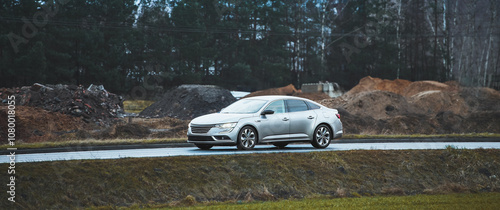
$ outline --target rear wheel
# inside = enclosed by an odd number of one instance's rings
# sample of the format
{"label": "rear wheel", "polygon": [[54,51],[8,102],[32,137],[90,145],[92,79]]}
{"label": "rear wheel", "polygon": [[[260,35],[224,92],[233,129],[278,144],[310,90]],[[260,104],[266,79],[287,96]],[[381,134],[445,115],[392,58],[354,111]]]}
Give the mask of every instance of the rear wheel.
{"label": "rear wheel", "polygon": [[256,131],[253,127],[249,126],[244,126],[240,131],[238,135],[237,144],[237,148],[240,150],[248,150],[253,149],[257,142],[257,135]]}
{"label": "rear wheel", "polygon": [[313,138],[312,145],[316,148],[320,148],[320,149],[328,147],[331,141],[331,129],[327,126],[323,124],[321,125],[319,125],[315,130]]}
{"label": "rear wheel", "polygon": [[195,144],[195,146],[202,150],[208,150],[212,148],[214,146],[210,145],[200,144]]}
{"label": "rear wheel", "polygon": [[289,143],[286,143],[280,142],[278,143],[273,143],[273,145],[281,149],[286,147]]}

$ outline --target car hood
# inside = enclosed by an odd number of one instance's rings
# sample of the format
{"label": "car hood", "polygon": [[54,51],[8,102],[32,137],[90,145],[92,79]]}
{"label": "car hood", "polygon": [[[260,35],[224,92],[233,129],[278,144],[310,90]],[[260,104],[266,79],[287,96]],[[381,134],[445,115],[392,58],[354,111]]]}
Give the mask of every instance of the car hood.
{"label": "car hood", "polygon": [[196,118],[191,121],[192,124],[216,124],[223,123],[238,122],[240,119],[254,116],[254,114],[236,114],[218,113],[214,113],[212,114],[204,115]]}

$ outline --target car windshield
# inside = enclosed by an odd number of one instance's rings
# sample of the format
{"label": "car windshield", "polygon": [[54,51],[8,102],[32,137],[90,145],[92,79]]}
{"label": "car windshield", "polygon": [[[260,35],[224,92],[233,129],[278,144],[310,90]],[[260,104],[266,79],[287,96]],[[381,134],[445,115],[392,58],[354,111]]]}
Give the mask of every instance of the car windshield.
{"label": "car windshield", "polygon": [[267,102],[266,100],[245,99],[242,99],[230,105],[222,110],[221,113],[245,114],[255,113],[256,112],[262,108]]}

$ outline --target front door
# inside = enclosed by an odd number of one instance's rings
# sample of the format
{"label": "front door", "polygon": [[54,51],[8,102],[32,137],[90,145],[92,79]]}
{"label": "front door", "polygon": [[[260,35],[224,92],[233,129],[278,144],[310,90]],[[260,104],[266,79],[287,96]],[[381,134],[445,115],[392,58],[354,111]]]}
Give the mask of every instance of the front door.
{"label": "front door", "polygon": [[262,115],[260,117],[259,130],[259,134],[263,142],[273,140],[273,141],[282,139],[284,140],[289,138],[290,120],[288,114],[285,110],[285,105],[283,100],[279,100],[271,103],[263,110],[270,110],[274,111],[274,114]]}

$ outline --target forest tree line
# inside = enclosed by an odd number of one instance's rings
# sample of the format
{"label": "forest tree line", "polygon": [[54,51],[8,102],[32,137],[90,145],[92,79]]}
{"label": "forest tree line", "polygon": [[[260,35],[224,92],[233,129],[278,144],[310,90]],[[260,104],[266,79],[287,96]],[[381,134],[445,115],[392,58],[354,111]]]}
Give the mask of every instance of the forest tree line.
{"label": "forest tree line", "polygon": [[254,90],[293,84],[299,88],[302,83],[325,81],[336,82],[347,89],[355,85],[361,78],[369,75],[386,79],[431,80],[444,81],[455,80],[465,85],[476,86],[494,86],[500,79],[500,24],[498,16],[500,4],[492,0],[466,0],[462,1],[440,0],[287,0],[170,0],[88,0],[84,1],[70,0],[45,1],[23,0],[12,1],[0,0],[0,86],[7,87],[30,85],[36,82],[48,84],[101,84],[111,91],[122,94],[128,94],[139,86],[149,90],[165,89],[185,83],[214,84],[234,90]]}

